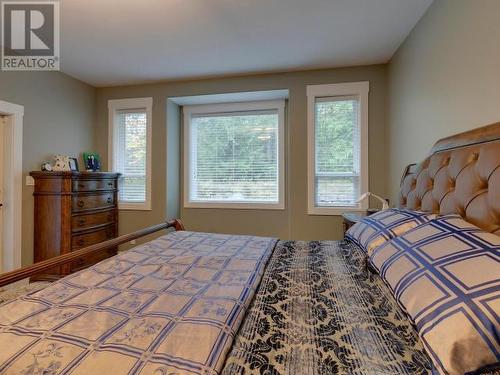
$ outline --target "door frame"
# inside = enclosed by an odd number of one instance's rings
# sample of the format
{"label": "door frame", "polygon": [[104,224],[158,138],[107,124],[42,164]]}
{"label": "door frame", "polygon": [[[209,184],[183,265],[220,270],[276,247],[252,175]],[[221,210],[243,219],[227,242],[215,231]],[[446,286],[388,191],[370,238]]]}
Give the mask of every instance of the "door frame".
{"label": "door frame", "polygon": [[23,172],[22,167],[23,126],[24,106],[0,100],[0,114],[8,117],[4,131],[5,146],[4,149],[5,154],[3,158],[4,162],[4,206],[2,207],[3,213],[3,250],[2,263],[0,267],[1,272],[5,272],[11,270],[21,267],[22,207]]}

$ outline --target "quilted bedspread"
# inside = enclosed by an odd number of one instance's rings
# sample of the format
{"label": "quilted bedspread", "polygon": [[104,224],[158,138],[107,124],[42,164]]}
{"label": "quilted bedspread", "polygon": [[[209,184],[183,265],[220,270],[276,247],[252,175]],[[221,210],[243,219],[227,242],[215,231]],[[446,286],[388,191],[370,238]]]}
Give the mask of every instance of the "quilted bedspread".
{"label": "quilted bedspread", "polygon": [[355,375],[417,375],[430,373],[431,363],[426,354],[415,330],[399,307],[386,286],[379,277],[371,274],[366,268],[366,256],[353,244],[346,242],[302,242],[286,241],[278,244],[268,264],[258,291],[237,336],[223,371],[223,375],[245,374],[330,375],[336,374]]}
{"label": "quilted bedspread", "polygon": [[71,275],[43,289],[15,299],[0,306],[0,374],[158,374],[218,374],[262,276],[267,261],[276,243],[275,239],[269,238],[182,232],[174,232],[111,258],[83,271]]}

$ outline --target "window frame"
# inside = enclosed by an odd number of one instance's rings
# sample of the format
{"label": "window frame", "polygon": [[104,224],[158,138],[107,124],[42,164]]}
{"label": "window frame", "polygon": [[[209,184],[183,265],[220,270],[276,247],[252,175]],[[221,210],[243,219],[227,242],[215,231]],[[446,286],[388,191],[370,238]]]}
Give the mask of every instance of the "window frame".
{"label": "window frame", "polygon": [[[184,140],[183,145],[183,204],[184,208],[244,209],[277,210],[285,210],[285,158],[284,154],[285,132],[285,100],[268,100],[261,101],[209,104],[183,106],[183,136]],[[203,202],[190,200],[190,165],[191,167],[190,152],[191,116],[194,115],[234,113],[240,113],[259,111],[267,111],[269,110],[276,110],[278,114],[278,153],[277,157],[278,163],[278,202],[274,203],[257,202],[252,203],[221,201]]]}
{"label": "window frame", "polygon": [[138,98],[118,99],[108,100],[108,168],[113,171],[116,171],[117,137],[116,135],[118,130],[117,126],[116,115],[118,111],[127,110],[145,110],[146,114],[146,168],[146,200],[143,202],[136,202],[118,201],[118,208],[122,210],[139,210],[148,211],[152,210],[152,113],[153,97],[145,97],[143,98]]}
{"label": "window frame", "polygon": [[342,215],[343,212],[365,210],[368,208],[368,199],[354,206],[343,206],[321,207],[316,206],[316,191],[315,187],[316,167],[315,147],[316,117],[316,99],[326,97],[336,97],[355,96],[359,98],[359,112],[358,116],[360,129],[360,195],[368,191],[369,179],[368,136],[368,106],[369,82],[366,81],[362,82],[357,82],[330,84],[314,85],[306,86],[307,96],[307,123],[308,145],[308,191],[307,195],[309,215]]}

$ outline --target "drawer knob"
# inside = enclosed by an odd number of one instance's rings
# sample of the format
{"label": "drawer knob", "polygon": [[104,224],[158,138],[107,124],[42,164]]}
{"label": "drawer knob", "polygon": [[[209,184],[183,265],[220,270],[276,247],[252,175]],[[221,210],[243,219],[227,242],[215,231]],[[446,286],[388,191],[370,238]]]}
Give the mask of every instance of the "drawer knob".
{"label": "drawer knob", "polygon": [[81,246],[85,245],[85,240],[83,239],[79,239],[77,242],[78,245]]}
{"label": "drawer knob", "polygon": [[114,215],[112,214],[108,214],[107,219],[108,221],[112,221],[114,219]]}
{"label": "drawer knob", "polygon": [[79,200],[77,203],[77,205],[79,208],[83,208],[85,206],[85,202],[83,200]]}
{"label": "drawer knob", "polygon": [[85,185],[81,183],[77,185],[79,186],[78,187],[81,189],[85,188]]}
{"label": "drawer knob", "polygon": [[109,230],[107,232],[107,238],[109,239],[113,238],[113,231]]}
{"label": "drawer knob", "polygon": [[81,217],[78,221],[78,225],[80,226],[84,226],[86,223],[86,219],[82,218]]}
{"label": "drawer knob", "polygon": [[112,187],[114,185],[113,182],[108,182],[108,186]]}
{"label": "drawer knob", "polygon": [[111,204],[113,202],[113,198],[112,197],[108,197],[107,199],[107,203]]}

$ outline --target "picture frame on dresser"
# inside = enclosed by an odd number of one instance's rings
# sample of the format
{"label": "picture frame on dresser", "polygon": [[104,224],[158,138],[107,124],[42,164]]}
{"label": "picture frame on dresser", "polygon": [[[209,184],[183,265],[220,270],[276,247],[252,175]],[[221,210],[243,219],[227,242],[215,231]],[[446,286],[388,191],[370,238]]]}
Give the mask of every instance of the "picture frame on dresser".
{"label": "picture frame on dresser", "polygon": [[83,159],[85,170],[88,172],[99,172],[101,169],[101,159],[99,154],[94,152],[84,152],[83,155]]}
{"label": "picture frame on dresser", "polygon": [[[34,199],[34,262],[39,262],[118,237],[118,183],[119,173],[101,172],[86,172],[66,171],[62,172],[34,171],[29,174],[34,178],[35,184],[33,195]],[[79,259],[36,276],[33,280],[55,280],[96,263],[117,253],[117,248],[112,248],[92,256]]]}
{"label": "picture frame on dresser", "polygon": [[69,166],[71,171],[79,171],[78,159],[76,158],[69,158]]}

